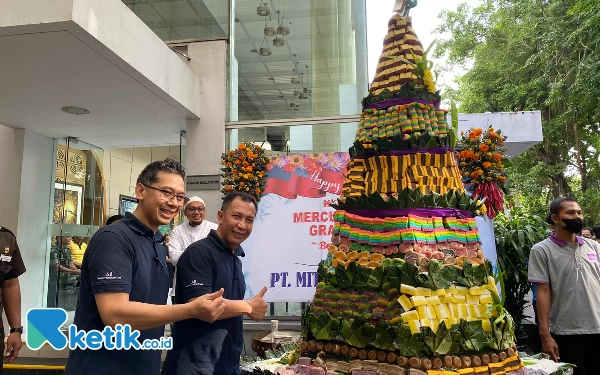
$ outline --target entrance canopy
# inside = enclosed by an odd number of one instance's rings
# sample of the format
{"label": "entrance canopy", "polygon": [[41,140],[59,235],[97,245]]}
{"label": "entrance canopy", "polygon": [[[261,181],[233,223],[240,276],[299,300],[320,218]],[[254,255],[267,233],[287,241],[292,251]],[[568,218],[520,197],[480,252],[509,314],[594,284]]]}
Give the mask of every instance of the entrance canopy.
{"label": "entrance canopy", "polygon": [[[0,15],[0,124],[16,128],[24,128],[49,137],[72,136],[102,148],[179,144],[179,132],[185,129],[187,119],[199,119],[201,83],[183,58],[174,52],[119,0],[0,0],[0,8],[11,10]],[[73,115],[60,110],[67,105],[89,109],[89,114]]]}

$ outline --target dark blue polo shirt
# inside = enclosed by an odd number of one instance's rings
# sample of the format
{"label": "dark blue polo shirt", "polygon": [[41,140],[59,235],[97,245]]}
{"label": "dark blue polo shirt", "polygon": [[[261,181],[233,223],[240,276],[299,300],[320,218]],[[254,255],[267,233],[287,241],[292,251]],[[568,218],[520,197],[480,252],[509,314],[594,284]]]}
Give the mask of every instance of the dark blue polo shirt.
{"label": "dark blue polo shirt", "polygon": [[[168,297],[169,277],[166,265],[166,251],[160,243],[162,236],[159,232],[155,233],[129,212],[121,221],[102,228],[92,238],[83,258],[80,290],[74,322],[78,330],[103,330],[105,326],[100,316],[95,300],[94,295],[100,293],[119,292],[128,293],[130,301],[161,305],[165,305]],[[86,374],[90,375],[111,374],[160,374],[161,350],[108,350],[103,348],[98,350],[71,350],[64,375]],[[164,335],[164,326],[142,331],[139,338],[139,342],[149,339],[158,339]]]}
{"label": "dark blue polo shirt", "polygon": [[[208,323],[195,318],[174,323],[172,335],[173,339],[173,349],[168,352],[162,371],[162,375],[208,375],[217,374],[222,375],[239,374],[240,357],[243,347],[243,317],[239,316]],[[224,243],[215,230],[211,230],[207,237],[190,245],[181,256],[177,264],[175,302],[184,303],[190,299],[224,289],[224,298],[231,300],[243,300],[246,287],[239,256],[244,256],[243,248],[238,247],[235,253]]]}

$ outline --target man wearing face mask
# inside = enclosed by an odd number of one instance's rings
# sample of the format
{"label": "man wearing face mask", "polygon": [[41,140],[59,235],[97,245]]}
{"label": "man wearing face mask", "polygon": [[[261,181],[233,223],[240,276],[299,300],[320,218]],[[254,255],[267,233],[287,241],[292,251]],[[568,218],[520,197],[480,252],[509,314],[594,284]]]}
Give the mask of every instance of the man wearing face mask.
{"label": "man wearing face mask", "polygon": [[529,282],[536,284],[538,322],[543,351],[549,354],[553,360],[576,364],[574,375],[583,375],[600,374],[600,363],[596,357],[596,350],[600,337],[600,245],[595,241],[577,236],[584,226],[582,211],[578,203],[573,198],[558,198],[550,204],[549,222],[554,225],[555,231],[549,238],[533,246],[530,255],[528,276]]}

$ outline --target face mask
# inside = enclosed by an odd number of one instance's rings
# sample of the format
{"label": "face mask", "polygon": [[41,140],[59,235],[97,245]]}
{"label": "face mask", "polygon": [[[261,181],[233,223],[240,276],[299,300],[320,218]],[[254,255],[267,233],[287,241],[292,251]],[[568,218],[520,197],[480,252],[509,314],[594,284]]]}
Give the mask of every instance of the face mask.
{"label": "face mask", "polygon": [[562,228],[568,231],[575,234],[580,233],[584,226],[584,224],[583,219],[578,218],[574,219],[561,219],[565,224],[566,225]]}

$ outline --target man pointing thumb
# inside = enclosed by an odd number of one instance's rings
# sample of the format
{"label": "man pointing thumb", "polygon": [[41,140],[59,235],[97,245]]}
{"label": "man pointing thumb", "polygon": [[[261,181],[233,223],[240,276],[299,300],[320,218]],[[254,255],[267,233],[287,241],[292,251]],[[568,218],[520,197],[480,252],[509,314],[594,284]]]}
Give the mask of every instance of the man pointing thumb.
{"label": "man pointing thumb", "polygon": [[263,319],[267,309],[267,304],[263,297],[267,291],[267,287],[265,285],[260,292],[255,296],[252,299],[248,300],[248,304],[249,304],[251,308],[251,312],[247,314],[252,320],[259,321]]}
{"label": "man pointing thumb", "polygon": [[[199,314],[200,319],[189,319],[174,323],[173,334],[173,349],[168,352],[162,371],[162,375],[194,374],[199,375],[211,374],[228,375],[239,374],[240,356],[243,349],[243,317],[247,316],[255,320],[262,320],[267,310],[267,304],[263,298],[268,288],[264,287],[255,297],[244,301],[246,286],[240,258],[245,255],[241,245],[251,233],[257,209],[257,203],[253,196],[239,192],[232,192],[224,197],[221,209],[218,213],[218,229],[210,231],[207,237],[191,244],[180,257],[177,266],[175,304],[183,304],[193,300],[199,304],[215,305],[215,311],[206,319]],[[222,295],[210,295],[222,289]],[[195,301],[202,298],[206,301]]]}

